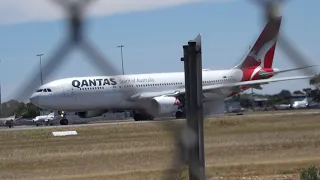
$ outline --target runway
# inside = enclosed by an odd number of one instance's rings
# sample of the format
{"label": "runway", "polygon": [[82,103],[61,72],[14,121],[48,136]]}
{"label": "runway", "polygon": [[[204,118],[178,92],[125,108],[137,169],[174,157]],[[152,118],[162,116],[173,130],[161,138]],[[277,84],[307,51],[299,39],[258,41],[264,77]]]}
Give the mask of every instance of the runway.
{"label": "runway", "polygon": [[[50,129],[59,128],[66,128],[75,127],[94,126],[98,126],[117,125],[135,123],[161,123],[169,121],[183,121],[186,119],[179,119],[179,120],[171,118],[159,118],[158,120],[148,121],[137,121],[137,122],[131,119],[127,120],[110,120],[103,122],[94,123],[82,124],[76,124],[68,125],[60,126],[62,125],[46,126],[40,126],[24,125],[20,125],[16,126],[13,128],[4,127],[0,127],[0,132],[7,131],[15,131],[30,130],[45,129],[52,128]],[[288,112],[284,111],[285,112],[274,112],[276,111],[268,112],[247,112],[242,115],[216,115],[208,118],[213,118],[226,117],[230,118],[242,116],[241,117],[247,116],[252,117],[257,116],[255,117],[264,116],[279,116],[283,115],[306,114],[304,115],[311,114],[320,114],[320,111],[317,109],[313,110],[311,110],[305,111],[301,110],[293,111],[288,110]]]}

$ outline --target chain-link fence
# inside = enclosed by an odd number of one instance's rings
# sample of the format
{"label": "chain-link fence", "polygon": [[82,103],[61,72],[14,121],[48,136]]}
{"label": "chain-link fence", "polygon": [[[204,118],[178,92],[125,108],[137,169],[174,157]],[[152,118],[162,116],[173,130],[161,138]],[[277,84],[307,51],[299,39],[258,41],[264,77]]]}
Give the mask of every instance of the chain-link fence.
{"label": "chain-link fence", "polygon": [[[79,48],[90,57],[90,63],[94,65],[98,70],[102,71],[106,75],[114,75],[122,73],[112,66],[108,58],[100,54],[97,47],[86,37],[83,31],[83,16],[85,9],[90,8],[90,3],[95,3],[88,0],[69,1],[59,0],[54,1],[62,6],[67,16],[69,24],[69,35],[57,48],[49,59],[44,61],[42,73],[44,79],[65,62],[66,55],[76,48]],[[165,122],[163,125],[172,132],[176,142],[175,158],[172,164],[167,166],[172,175],[172,169],[176,169],[178,174],[180,169],[188,163],[187,154],[189,148],[193,145],[192,141],[194,141],[194,132],[184,123]],[[283,33],[278,37],[279,46],[286,54],[289,58],[291,62],[300,67],[303,66],[311,66],[310,60],[299,52]],[[280,9],[283,1],[276,0],[272,1],[260,1],[256,0],[255,3],[258,4],[263,11],[264,15],[264,20],[271,21],[275,21],[281,12]],[[16,93],[13,97],[18,100],[29,98],[31,94],[35,91],[38,85],[38,79],[40,74],[35,73],[29,79],[25,80],[23,86],[16,89],[23,90]],[[307,75],[314,75],[318,72],[309,69],[304,71],[303,72]],[[168,179],[165,171],[164,173],[163,179]]]}

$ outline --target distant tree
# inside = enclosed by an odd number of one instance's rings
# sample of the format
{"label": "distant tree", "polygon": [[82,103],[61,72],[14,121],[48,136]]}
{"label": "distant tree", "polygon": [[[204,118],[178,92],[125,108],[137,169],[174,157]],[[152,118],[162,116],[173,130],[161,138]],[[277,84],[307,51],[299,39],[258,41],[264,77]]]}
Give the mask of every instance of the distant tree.
{"label": "distant tree", "polygon": [[278,94],[273,94],[275,95],[270,95],[267,97],[268,99],[266,103],[267,106],[272,106],[278,104],[280,104],[284,102],[284,99]]}
{"label": "distant tree", "polygon": [[20,102],[16,100],[12,100],[5,102],[1,104],[2,109],[0,110],[2,110],[1,117],[7,117],[12,116],[15,112],[17,108],[18,107]]}
{"label": "distant tree", "polygon": [[320,84],[320,73],[318,74],[317,74],[312,78],[309,80],[309,84],[312,85],[316,86],[317,88]]}
{"label": "distant tree", "polygon": [[11,100],[1,104],[2,108],[2,117],[8,117],[13,115],[14,114],[18,117],[30,118],[33,117],[40,115],[40,108],[37,107],[31,103],[28,103],[26,104],[22,102],[20,102],[16,100]]}
{"label": "distant tree", "polygon": [[24,106],[26,107],[24,113],[23,112],[22,117],[26,118],[30,118],[35,117],[40,115],[40,108],[39,108],[31,103],[28,103]]}
{"label": "distant tree", "polygon": [[312,97],[314,101],[319,102],[320,102],[320,90],[318,89],[314,89],[312,90],[311,91],[310,96]]}
{"label": "distant tree", "polygon": [[242,95],[238,94],[234,96],[233,95],[232,100],[237,101],[239,101],[241,96]]}
{"label": "distant tree", "polygon": [[246,108],[251,107],[252,107],[252,105],[251,100],[247,98],[248,99],[242,99],[240,100],[240,104],[241,106]]}
{"label": "distant tree", "polygon": [[304,94],[302,91],[298,90],[295,91],[291,94],[299,95],[300,94]]}
{"label": "distant tree", "polygon": [[25,104],[22,102],[21,101],[17,108],[15,113],[17,113],[15,114],[19,117],[22,116],[27,112],[27,108],[26,104]]}
{"label": "distant tree", "polygon": [[312,89],[310,88],[303,88],[303,90],[307,96],[310,96],[311,92]]}
{"label": "distant tree", "polygon": [[291,96],[292,96],[290,91],[288,90],[282,90],[278,95],[280,96],[282,100],[281,103],[289,103],[290,101]]}

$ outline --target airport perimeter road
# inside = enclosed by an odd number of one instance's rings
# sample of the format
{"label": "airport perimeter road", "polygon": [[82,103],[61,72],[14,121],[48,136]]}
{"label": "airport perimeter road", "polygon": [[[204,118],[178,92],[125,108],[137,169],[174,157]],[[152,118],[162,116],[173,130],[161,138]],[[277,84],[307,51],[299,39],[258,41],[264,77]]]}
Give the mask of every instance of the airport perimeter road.
{"label": "airport perimeter road", "polygon": [[[64,128],[73,127],[94,126],[100,126],[113,125],[117,125],[135,123],[142,123],[159,122],[159,123],[170,120],[173,121],[181,121],[185,119],[178,120],[170,118],[160,118],[160,119],[152,121],[138,121],[138,122],[131,120],[118,120],[110,121],[112,120],[105,121],[95,122],[87,124],[75,124],[63,126],[58,125],[56,126],[16,126],[13,128],[4,127],[0,127],[0,131],[12,131],[31,130],[49,128]],[[209,117],[210,118],[215,118],[224,117],[228,116],[230,118],[240,116],[248,116],[252,117],[257,116],[255,117],[264,116],[278,116],[282,115],[307,114],[320,114],[320,111],[317,109],[313,109],[311,110],[287,110],[281,111],[251,112],[247,112],[242,115],[220,115]]]}

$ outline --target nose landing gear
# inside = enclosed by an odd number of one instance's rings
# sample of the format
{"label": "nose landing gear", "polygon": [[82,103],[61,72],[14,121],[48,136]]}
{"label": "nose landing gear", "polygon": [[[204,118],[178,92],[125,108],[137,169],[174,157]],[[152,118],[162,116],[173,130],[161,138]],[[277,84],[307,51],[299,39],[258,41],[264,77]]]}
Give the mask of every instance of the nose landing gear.
{"label": "nose landing gear", "polygon": [[186,114],[182,111],[177,111],[175,114],[176,119],[182,119],[186,118]]}
{"label": "nose landing gear", "polygon": [[68,125],[68,120],[64,118],[60,120],[60,125]]}
{"label": "nose landing gear", "polygon": [[67,114],[63,112],[65,111],[61,111],[61,113],[60,114],[62,119],[60,121],[60,125],[68,125],[68,120],[66,115]]}

